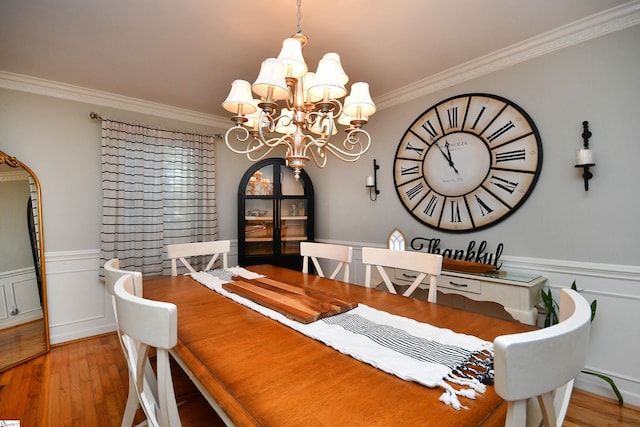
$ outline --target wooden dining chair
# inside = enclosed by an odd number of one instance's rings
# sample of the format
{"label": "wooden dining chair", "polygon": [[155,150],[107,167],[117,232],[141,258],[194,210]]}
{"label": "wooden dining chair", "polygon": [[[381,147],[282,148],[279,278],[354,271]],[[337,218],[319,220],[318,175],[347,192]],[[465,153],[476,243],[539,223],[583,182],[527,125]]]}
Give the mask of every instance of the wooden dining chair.
{"label": "wooden dining chair", "polygon": [[429,275],[429,288],[427,300],[435,303],[437,299],[437,289],[436,276],[441,273],[442,263],[442,256],[423,252],[405,251],[383,248],[362,247],[362,260],[365,265],[365,287],[371,287],[372,266],[375,266],[390,293],[396,294],[397,293],[384,267],[406,270],[408,274],[415,273],[415,279],[403,294],[403,296],[410,296],[424,280]]}
{"label": "wooden dining chair", "polygon": [[320,265],[319,259],[337,261],[337,265],[329,277],[333,281],[342,268],[344,282],[349,282],[349,275],[353,249],[349,246],[312,242],[300,242],[300,253],[303,258],[303,273],[309,273],[309,259],[311,259],[316,270],[316,274],[322,277],[326,277]]}
{"label": "wooden dining chair", "polygon": [[207,256],[211,255],[211,258],[206,266],[202,271],[207,271],[212,269],[217,259],[222,255],[222,268],[228,268],[228,254],[230,251],[230,240],[219,240],[213,241],[178,244],[167,245],[168,256],[171,261],[171,276],[177,276],[177,260],[180,260],[190,273],[196,273],[196,271],[186,258],[200,256]]}
{"label": "wooden dining chair", "polygon": [[[126,419],[127,414],[136,410],[139,404],[146,415],[148,424],[152,426],[181,426],[174,392],[170,366],[169,350],[177,344],[177,308],[174,304],[149,300],[134,295],[134,281],[132,275],[124,275],[116,281],[114,288],[118,321],[118,329],[123,337],[126,348],[125,352],[130,378],[130,389],[134,388],[138,401],[128,399],[122,424],[129,426],[133,420]],[[155,348],[157,376],[154,381],[149,381],[149,377],[145,372],[145,368],[149,363],[149,351]]]}
{"label": "wooden dining chair", "polygon": [[588,348],[591,317],[590,305],[580,294],[570,289],[562,289],[560,296],[560,322],[550,327],[530,332],[499,336],[494,341],[495,392],[508,402],[506,427],[539,426],[542,420],[547,427],[561,426],[567,411],[575,378],[584,367]]}

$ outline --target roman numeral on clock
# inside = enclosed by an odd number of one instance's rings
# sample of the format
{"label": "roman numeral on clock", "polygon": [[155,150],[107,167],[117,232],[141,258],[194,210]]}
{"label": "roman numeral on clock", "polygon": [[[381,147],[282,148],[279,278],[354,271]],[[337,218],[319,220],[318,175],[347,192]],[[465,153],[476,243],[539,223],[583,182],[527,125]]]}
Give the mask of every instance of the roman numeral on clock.
{"label": "roman numeral on clock", "polygon": [[486,138],[491,142],[492,142],[499,137],[508,131],[514,128],[515,128],[515,126],[512,121],[509,121],[509,122],[499,129],[495,131],[490,135]]}
{"label": "roman numeral on clock", "polygon": [[423,213],[431,217],[432,217],[435,209],[437,205],[437,199],[433,194],[427,205],[423,211]]}
{"label": "roman numeral on clock", "polygon": [[424,148],[419,147],[415,147],[411,145],[411,142],[408,142],[405,148],[405,151],[415,151],[420,156],[421,156],[423,151],[424,151]]}
{"label": "roman numeral on clock", "polygon": [[422,125],[422,128],[430,135],[432,139],[436,137],[437,133],[437,132],[431,123],[430,120],[426,120]]}
{"label": "roman numeral on clock", "polygon": [[458,112],[458,107],[454,107],[447,109],[448,123],[449,130],[450,129],[459,127],[458,126],[458,115],[457,110]]}
{"label": "roman numeral on clock", "polygon": [[488,206],[478,195],[474,195],[477,202],[480,207],[480,210],[482,214],[482,216],[484,216],[493,212],[493,209]]}
{"label": "roman numeral on clock", "polygon": [[460,214],[459,205],[457,201],[450,201],[450,205],[451,209],[450,214],[450,219],[452,223],[459,223],[461,222],[461,218]]}
{"label": "roman numeral on clock", "polygon": [[477,116],[472,126],[471,125],[471,129],[476,129],[476,125],[477,126],[480,119],[484,112],[485,112],[486,108],[487,107],[483,106]]}
{"label": "roman numeral on clock", "polygon": [[407,197],[411,200],[416,196],[424,189],[424,185],[422,183],[418,183],[418,184],[406,191],[406,193]]}
{"label": "roman numeral on clock", "polygon": [[499,177],[495,175],[491,175],[491,184],[492,184],[511,194],[513,193],[518,185],[518,183]]}
{"label": "roman numeral on clock", "polygon": [[501,162],[517,160],[525,160],[526,156],[526,152],[525,149],[518,149],[520,150],[515,150],[498,153],[496,153],[496,162]]}
{"label": "roman numeral on clock", "polygon": [[418,168],[418,166],[406,167],[402,166],[400,167],[401,171],[401,175],[412,175],[417,174],[419,173]]}

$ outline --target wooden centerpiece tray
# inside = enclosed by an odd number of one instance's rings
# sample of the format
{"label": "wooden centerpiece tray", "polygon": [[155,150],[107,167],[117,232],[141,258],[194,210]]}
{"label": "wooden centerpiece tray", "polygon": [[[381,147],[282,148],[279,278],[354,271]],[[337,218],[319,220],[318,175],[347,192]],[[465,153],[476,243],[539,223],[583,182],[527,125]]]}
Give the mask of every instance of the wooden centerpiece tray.
{"label": "wooden centerpiece tray", "polygon": [[319,319],[351,310],[358,306],[357,302],[349,301],[327,294],[321,291],[291,285],[267,278],[262,278],[250,280],[234,276],[233,281],[222,285],[224,289],[246,298],[258,304],[276,311],[292,319],[304,324],[310,323]]}

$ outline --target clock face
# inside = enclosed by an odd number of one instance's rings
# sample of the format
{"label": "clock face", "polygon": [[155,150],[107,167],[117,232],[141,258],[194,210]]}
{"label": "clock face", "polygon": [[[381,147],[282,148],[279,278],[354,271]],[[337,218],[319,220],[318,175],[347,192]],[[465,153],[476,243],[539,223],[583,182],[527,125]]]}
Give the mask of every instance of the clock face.
{"label": "clock face", "polygon": [[533,189],[540,173],[542,162],[542,147],[539,134],[533,122],[526,112],[509,100],[494,95],[482,94],[466,94],[453,97],[434,105],[417,118],[404,134],[396,152],[394,163],[394,180],[397,193],[405,208],[418,220],[429,226],[443,231],[462,232],[482,229],[495,224],[514,212],[527,198]]}

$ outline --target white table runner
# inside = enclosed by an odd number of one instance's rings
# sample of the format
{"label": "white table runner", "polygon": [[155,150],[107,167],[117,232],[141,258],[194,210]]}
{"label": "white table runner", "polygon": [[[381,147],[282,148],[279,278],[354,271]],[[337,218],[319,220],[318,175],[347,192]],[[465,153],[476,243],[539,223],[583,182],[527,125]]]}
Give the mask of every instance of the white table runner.
{"label": "white table runner", "polygon": [[477,393],[483,393],[486,389],[485,384],[492,384],[493,374],[493,344],[470,335],[461,334],[375,309],[362,304],[352,310],[307,324],[303,324],[245,298],[225,290],[221,286],[236,275],[249,279],[263,277],[240,267],[231,267],[228,272],[203,272],[190,274],[195,280],[216,292],[352,357],[405,380],[413,381],[431,388],[441,387],[444,391],[439,400],[457,409],[466,408],[459,401],[458,396],[474,399]]}

